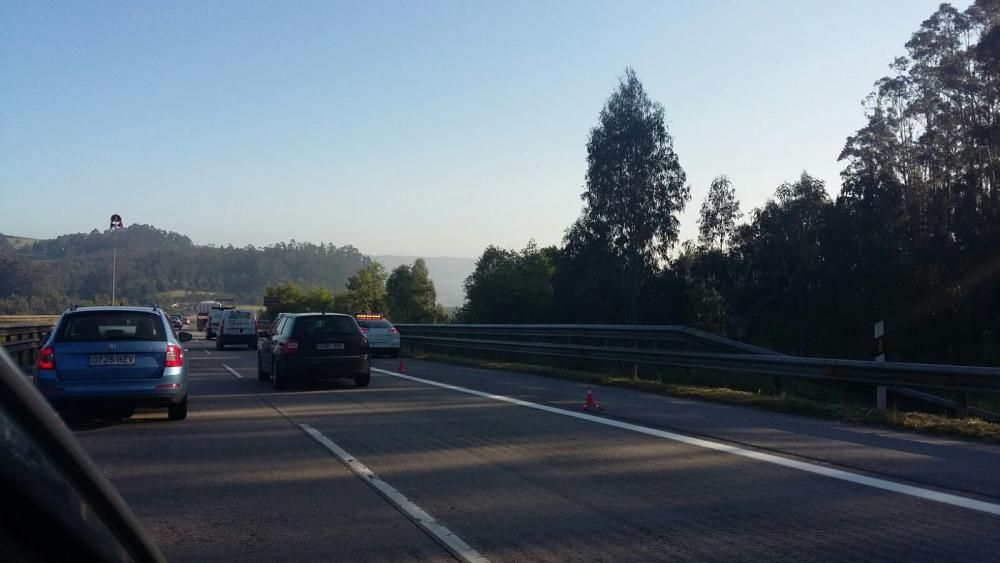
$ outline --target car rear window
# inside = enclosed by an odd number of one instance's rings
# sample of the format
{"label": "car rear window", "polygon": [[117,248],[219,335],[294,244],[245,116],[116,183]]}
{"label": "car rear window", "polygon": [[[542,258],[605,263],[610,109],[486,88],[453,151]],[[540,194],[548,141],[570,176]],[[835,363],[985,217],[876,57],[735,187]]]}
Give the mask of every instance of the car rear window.
{"label": "car rear window", "polygon": [[293,332],[295,337],[305,340],[320,339],[329,336],[347,334],[354,334],[360,332],[354,318],[343,316],[324,315],[326,316],[304,317],[295,320]]}
{"label": "car rear window", "polygon": [[228,314],[228,318],[233,319],[252,319],[252,313],[245,311],[233,311]]}
{"label": "car rear window", "polygon": [[373,329],[389,328],[392,326],[390,322],[383,320],[357,320],[358,324],[362,327]]}
{"label": "car rear window", "polygon": [[166,336],[160,316],[155,314],[133,311],[96,311],[70,314],[63,319],[56,337],[56,342],[109,341],[123,340],[142,341],[165,341]]}

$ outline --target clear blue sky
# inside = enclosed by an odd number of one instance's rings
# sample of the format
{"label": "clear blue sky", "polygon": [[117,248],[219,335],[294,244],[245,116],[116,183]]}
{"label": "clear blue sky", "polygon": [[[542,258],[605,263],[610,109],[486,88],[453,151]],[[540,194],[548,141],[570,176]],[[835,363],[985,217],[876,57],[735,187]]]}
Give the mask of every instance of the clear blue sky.
{"label": "clear blue sky", "polygon": [[651,96],[662,103],[694,196],[682,219],[682,239],[696,237],[696,211],[713,176],[729,174],[745,211],[762,204],[781,182],[796,178],[804,169],[826,180],[832,195],[839,191],[839,152],[846,137],[864,123],[860,102],[913,32],[937,8],[937,0],[573,2],[569,1],[261,2],[49,2],[0,0],[0,233],[37,237],[106,228],[110,214],[187,234],[197,243],[256,245],[291,239],[354,245],[369,254],[478,256],[488,243],[520,248],[532,237],[542,244],[556,243],[580,212],[588,132],[626,65],[634,66]]}

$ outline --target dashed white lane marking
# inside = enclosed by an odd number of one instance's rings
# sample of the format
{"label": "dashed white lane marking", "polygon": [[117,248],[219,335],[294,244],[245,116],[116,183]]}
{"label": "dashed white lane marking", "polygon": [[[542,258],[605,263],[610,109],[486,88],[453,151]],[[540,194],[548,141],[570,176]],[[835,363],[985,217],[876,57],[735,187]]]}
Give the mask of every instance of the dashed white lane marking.
{"label": "dashed white lane marking", "polygon": [[440,541],[454,555],[462,561],[480,563],[489,563],[487,559],[425,511],[377,475],[360,461],[320,432],[307,424],[298,424],[302,430],[347,465],[356,475],[369,484],[382,496],[395,505],[417,524]]}
{"label": "dashed white lane marking", "polygon": [[211,356],[211,352],[209,350],[205,349],[206,350],[203,350],[206,355]]}
{"label": "dashed white lane marking", "polygon": [[573,418],[708,449],[748,458],[856,484],[893,492],[909,496],[1000,516],[1000,504],[992,503],[853,473],[833,468],[800,461],[726,444],[615,420],[530,402],[504,396],[419,378],[373,367],[372,371],[428,385]]}
{"label": "dashed white lane marking", "polygon": [[230,373],[236,377],[242,379],[243,377],[242,375],[235,370],[229,366],[225,364],[222,364],[222,367],[228,371]]}

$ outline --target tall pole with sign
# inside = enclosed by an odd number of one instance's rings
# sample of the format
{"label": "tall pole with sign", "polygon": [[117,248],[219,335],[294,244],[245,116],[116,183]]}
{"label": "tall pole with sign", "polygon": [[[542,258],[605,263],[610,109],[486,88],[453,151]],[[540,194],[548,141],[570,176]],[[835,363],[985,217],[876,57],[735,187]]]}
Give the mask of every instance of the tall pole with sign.
{"label": "tall pole with sign", "polygon": [[114,305],[116,300],[116,274],[117,252],[117,241],[118,231],[123,228],[123,223],[120,215],[116,214],[111,215],[110,228],[113,233],[113,258],[112,281],[112,295],[111,304]]}

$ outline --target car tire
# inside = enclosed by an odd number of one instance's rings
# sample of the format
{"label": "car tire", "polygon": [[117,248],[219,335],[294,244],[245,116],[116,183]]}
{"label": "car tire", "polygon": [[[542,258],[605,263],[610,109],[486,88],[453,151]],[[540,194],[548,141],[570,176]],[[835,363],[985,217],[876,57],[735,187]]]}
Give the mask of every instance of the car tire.
{"label": "car tire", "polygon": [[389,353],[389,357],[394,358],[398,358],[399,356],[399,351],[397,348]]}
{"label": "car tire", "polygon": [[287,385],[284,379],[279,376],[278,363],[273,361],[272,366],[271,375],[273,388],[276,390],[281,390],[286,389]]}
{"label": "car tire", "polygon": [[367,373],[357,375],[353,378],[357,387],[367,387],[370,383],[371,376],[370,372],[365,372]]}
{"label": "car tire", "polygon": [[251,351],[252,350],[256,351],[258,348],[258,344],[255,342],[252,343],[248,345],[248,347]]}
{"label": "car tire", "polygon": [[187,417],[188,409],[188,398],[186,395],[180,403],[171,403],[168,407],[168,420],[175,421],[183,420]]}
{"label": "car tire", "polygon": [[224,350],[225,346],[221,337],[216,340],[216,349],[219,351]]}
{"label": "car tire", "polygon": [[262,362],[262,358],[259,353],[257,356],[257,373],[258,381],[268,381],[268,375],[264,372]]}

